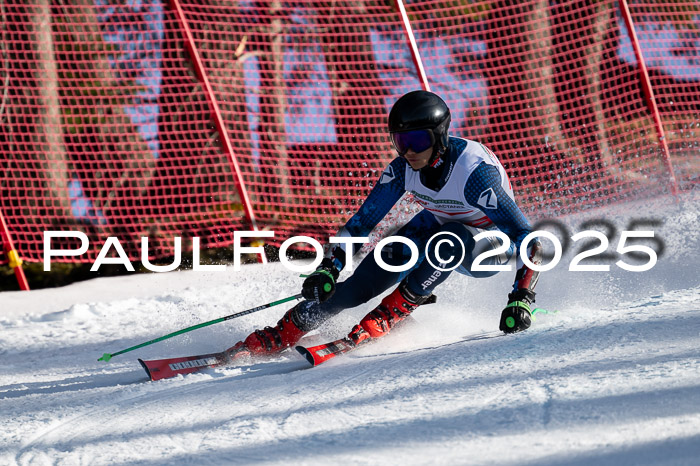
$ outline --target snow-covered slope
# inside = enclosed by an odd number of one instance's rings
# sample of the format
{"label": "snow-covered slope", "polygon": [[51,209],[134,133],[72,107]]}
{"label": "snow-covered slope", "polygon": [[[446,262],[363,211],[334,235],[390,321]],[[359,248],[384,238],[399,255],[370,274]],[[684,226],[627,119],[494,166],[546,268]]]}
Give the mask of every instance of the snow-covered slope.
{"label": "snow-covered slope", "polygon": [[[282,306],[196,331],[119,356],[108,363],[96,362],[101,353],[116,351],[202,321],[213,319],[299,292],[300,278],[276,264],[246,266],[243,271],[212,274],[185,272],[100,279],[59,289],[0,294],[0,464],[248,464],[252,463],[323,464],[698,464],[700,453],[700,295],[697,202],[663,205],[665,224],[656,231],[666,244],[665,254],[650,272],[632,273],[613,267],[611,272],[571,273],[563,265],[541,276],[537,304],[560,313],[540,316],[530,331],[510,336],[493,336],[512,276],[507,273],[480,282],[455,275],[438,290],[439,302],[414,312],[416,323],[374,345],[312,369],[296,352],[274,361],[240,368],[223,368],[151,383],[135,359],[175,356],[223,350],[255,328],[274,323],[286,308]],[[349,310],[321,328],[317,339],[335,338],[345,333],[377,301]],[[617,211],[614,221],[622,227],[640,210],[636,207],[628,213]]]}

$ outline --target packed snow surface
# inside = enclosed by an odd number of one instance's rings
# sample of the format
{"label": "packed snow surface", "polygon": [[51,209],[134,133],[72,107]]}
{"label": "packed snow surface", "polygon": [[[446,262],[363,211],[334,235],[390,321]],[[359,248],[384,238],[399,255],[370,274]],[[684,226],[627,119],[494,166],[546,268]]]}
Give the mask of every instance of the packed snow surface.
{"label": "packed snow surface", "polygon": [[[573,234],[585,218],[605,217],[622,230],[642,211],[664,223],[653,230],[666,246],[658,262],[649,272],[626,272],[610,262],[611,272],[569,272],[570,253],[557,268],[540,276],[537,305],[559,313],[539,316],[530,331],[508,336],[498,335],[497,324],[514,273],[503,272],[490,279],[476,280],[455,274],[437,290],[438,302],[415,311],[415,323],[372,345],[313,369],[294,351],[266,363],[214,369],[151,383],[136,360],[199,354],[224,350],[256,328],[274,324],[289,305],[284,305],[198,330],[99,362],[97,358],[183,328],[298,293],[301,278],[278,264],[250,265],[237,272],[179,272],[100,279],[55,289],[0,294],[0,464],[454,464],[700,464],[700,296],[697,201],[693,198],[652,208],[647,203],[565,220]],[[309,338],[314,342],[340,337],[380,300],[342,313]]]}

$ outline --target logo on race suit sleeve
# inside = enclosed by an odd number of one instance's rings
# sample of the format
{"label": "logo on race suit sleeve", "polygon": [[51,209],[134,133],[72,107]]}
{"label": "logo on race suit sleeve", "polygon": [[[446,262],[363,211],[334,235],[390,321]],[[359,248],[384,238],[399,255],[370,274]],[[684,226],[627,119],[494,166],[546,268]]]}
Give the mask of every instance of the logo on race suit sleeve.
{"label": "logo on race suit sleeve", "polygon": [[389,165],[385,170],[382,175],[380,179],[380,184],[383,184],[388,183],[394,180],[395,176],[393,166]]}
{"label": "logo on race suit sleeve", "polygon": [[479,197],[477,204],[486,209],[497,209],[497,197],[492,188],[488,188],[488,189],[482,192]]}

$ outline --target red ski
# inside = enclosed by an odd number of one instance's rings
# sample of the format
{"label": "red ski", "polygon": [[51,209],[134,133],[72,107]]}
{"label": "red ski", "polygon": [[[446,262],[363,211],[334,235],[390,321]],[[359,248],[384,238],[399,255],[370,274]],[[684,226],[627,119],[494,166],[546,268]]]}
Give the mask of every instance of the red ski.
{"label": "red ski", "polygon": [[238,356],[247,356],[249,353],[242,348],[236,348],[235,346],[222,352],[208,354],[146,361],[138,359],[152,381],[174,377],[180,374],[187,374],[201,370],[210,367],[215,367],[229,364]]}
{"label": "red ski", "polygon": [[343,338],[338,340],[324,344],[307,348],[302,346],[296,346],[296,350],[313,366],[316,366],[339,355],[346,353],[356,348],[357,346],[354,342],[347,338]]}
{"label": "red ski", "polygon": [[186,374],[201,370],[208,367],[215,367],[225,364],[228,360],[225,352],[183,357],[154,360],[146,360],[138,359],[152,381],[174,377],[180,374]]}
{"label": "red ski", "polygon": [[[358,345],[346,337],[327,343],[311,347],[297,346],[295,348],[312,366],[316,366],[328,360],[357,348],[357,347],[375,343],[378,339],[368,339],[363,341]],[[403,328],[408,328],[405,326],[416,324],[412,316],[409,316],[396,324],[393,330],[394,335]]]}

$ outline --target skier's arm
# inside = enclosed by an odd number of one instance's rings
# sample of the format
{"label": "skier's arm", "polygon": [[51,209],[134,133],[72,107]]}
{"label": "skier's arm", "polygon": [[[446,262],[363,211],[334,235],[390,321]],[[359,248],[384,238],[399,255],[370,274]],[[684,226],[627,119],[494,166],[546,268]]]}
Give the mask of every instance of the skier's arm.
{"label": "skier's arm", "polygon": [[[465,186],[465,199],[471,206],[483,211],[499,230],[505,233],[519,249],[523,239],[531,232],[531,227],[527,219],[515,202],[502,187],[501,175],[496,167],[482,162],[471,174]],[[490,189],[494,192],[490,201],[490,205],[496,205],[493,209],[486,208],[478,203],[481,195]]]}
{"label": "skier's arm", "polygon": [[[469,204],[484,211],[488,217],[496,226],[500,230],[507,234],[516,247],[516,251],[520,249],[522,241],[532,230],[528,221],[513,199],[509,196],[502,187],[500,173],[496,167],[482,162],[471,174],[465,186],[465,198]],[[512,291],[508,296],[508,303],[510,307],[512,303],[524,303],[528,306],[535,301],[534,289],[538,279],[538,273],[525,265],[518,254],[516,275]],[[542,248],[539,240],[535,239],[528,244],[527,255],[531,262],[536,264],[541,261]],[[485,208],[477,203],[480,197],[488,189],[492,189],[494,198],[490,203],[497,207],[493,209]]]}
{"label": "skier's arm", "polygon": [[[359,209],[336,234],[337,237],[366,237],[386,215],[405,192],[405,171],[406,163],[404,159],[396,158],[387,167],[377,181],[375,185]],[[357,245],[348,252],[345,245],[340,244],[332,246],[327,256],[332,262],[339,272],[344,268],[348,258],[352,257],[361,248]]]}
{"label": "skier's arm", "polygon": [[[337,233],[337,237],[363,237],[368,235],[372,230],[383,218],[404,193],[405,189],[405,160],[397,158],[387,167],[360,208]],[[302,294],[306,299],[321,302],[325,301],[331,297],[335,290],[335,284],[340,272],[344,268],[348,258],[352,257],[360,248],[351,247],[349,252],[346,245],[341,243],[330,248],[317,270],[307,277],[302,286]]]}

